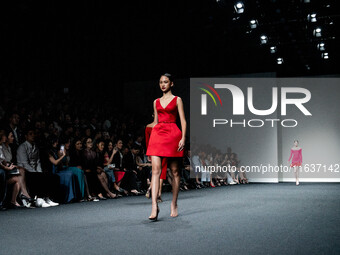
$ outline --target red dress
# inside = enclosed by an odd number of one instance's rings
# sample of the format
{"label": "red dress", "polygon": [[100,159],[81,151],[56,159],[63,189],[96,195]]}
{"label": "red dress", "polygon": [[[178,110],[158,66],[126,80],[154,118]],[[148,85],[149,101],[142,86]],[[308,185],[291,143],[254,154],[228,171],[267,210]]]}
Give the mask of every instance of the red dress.
{"label": "red dress", "polygon": [[146,155],[150,156],[171,157],[183,157],[184,151],[178,151],[178,144],[182,137],[182,133],[176,124],[176,120],[178,112],[177,105],[177,96],[175,96],[164,109],[160,102],[159,97],[156,101],[156,108],[158,116],[158,123],[154,126],[150,137]]}
{"label": "red dress", "polygon": [[[165,180],[166,179],[167,169],[167,158],[162,158],[162,168],[160,178],[161,179]],[[146,127],[145,132],[146,147],[148,148],[149,139],[151,134],[152,128],[153,127]]]}
{"label": "red dress", "polygon": [[292,157],[292,161],[292,162],[290,166],[292,167],[297,166],[301,166],[302,162],[302,150],[301,148],[297,150],[295,150],[291,149],[291,153],[289,158],[288,161],[290,161]]}

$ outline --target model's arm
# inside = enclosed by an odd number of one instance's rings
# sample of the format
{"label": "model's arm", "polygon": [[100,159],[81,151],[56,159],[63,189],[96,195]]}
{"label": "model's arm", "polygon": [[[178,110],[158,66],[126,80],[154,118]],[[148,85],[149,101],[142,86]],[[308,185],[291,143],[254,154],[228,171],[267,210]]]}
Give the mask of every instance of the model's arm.
{"label": "model's arm", "polygon": [[291,153],[289,158],[288,161],[290,161],[293,155],[293,150],[291,148]]}
{"label": "model's arm", "polygon": [[177,98],[178,110],[181,124],[182,134],[182,138],[179,143],[179,151],[183,149],[185,144],[186,130],[187,126],[185,118],[183,103],[181,98],[179,97]]}
{"label": "model's arm", "polygon": [[154,121],[155,125],[158,124],[158,115],[156,107],[156,100],[158,99],[154,100],[153,104],[154,112]]}

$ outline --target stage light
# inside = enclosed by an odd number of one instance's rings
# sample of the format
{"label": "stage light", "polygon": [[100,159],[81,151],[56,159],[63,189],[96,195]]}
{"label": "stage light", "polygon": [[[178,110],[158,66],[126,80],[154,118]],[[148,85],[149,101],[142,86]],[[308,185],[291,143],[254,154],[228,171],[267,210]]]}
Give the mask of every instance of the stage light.
{"label": "stage light", "polygon": [[310,22],[317,22],[316,13],[311,13],[313,14],[308,14],[307,16],[307,20]]}
{"label": "stage light", "polygon": [[323,51],[325,50],[325,43],[323,42],[319,43],[317,46],[318,50]]}
{"label": "stage light", "polygon": [[271,46],[270,49],[270,53],[274,54],[275,53],[276,53],[277,48],[275,47],[277,46]]}
{"label": "stage light", "polygon": [[284,60],[283,62],[283,58],[277,58],[277,64],[280,64],[278,65],[283,64]]}
{"label": "stage light", "polygon": [[257,27],[258,23],[258,21],[254,19],[252,20],[250,20],[249,24],[250,22],[250,26],[253,30],[254,29]]}
{"label": "stage light", "polygon": [[321,37],[322,33],[321,35],[322,29],[319,27],[317,27],[317,28],[313,30],[313,35],[316,37]]}
{"label": "stage light", "polygon": [[268,37],[265,35],[261,35],[260,40],[261,40],[261,44],[266,44],[268,41]]}
{"label": "stage light", "polygon": [[322,53],[321,55],[323,59],[328,59],[329,57],[328,53]]}
{"label": "stage light", "polygon": [[310,3],[310,0],[304,0],[304,3]]}
{"label": "stage light", "polygon": [[234,5],[235,11],[239,14],[240,14],[244,12],[244,6],[243,2],[238,2]]}

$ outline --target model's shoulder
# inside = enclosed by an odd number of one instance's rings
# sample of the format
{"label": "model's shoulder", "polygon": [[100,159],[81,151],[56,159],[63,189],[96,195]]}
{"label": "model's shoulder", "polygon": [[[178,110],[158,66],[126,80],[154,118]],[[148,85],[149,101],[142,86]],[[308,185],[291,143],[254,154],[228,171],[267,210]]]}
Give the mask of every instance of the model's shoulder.
{"label": "model's shoulder", "polygon": [[182,102],[182,101],[181,97],[177,96],[174,97],[177,97],[176,101],[178,102]]}

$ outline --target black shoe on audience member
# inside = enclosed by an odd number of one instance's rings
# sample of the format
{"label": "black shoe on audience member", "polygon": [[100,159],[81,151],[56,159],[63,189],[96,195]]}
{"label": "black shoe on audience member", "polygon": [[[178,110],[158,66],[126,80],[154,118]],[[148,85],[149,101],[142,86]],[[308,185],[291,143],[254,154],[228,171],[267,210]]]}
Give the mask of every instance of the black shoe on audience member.
{"label": "black shoe on audience member", "polygon": [[8,209],[7,208],[3,206],[0,206],[0,211],[4,211]]}

